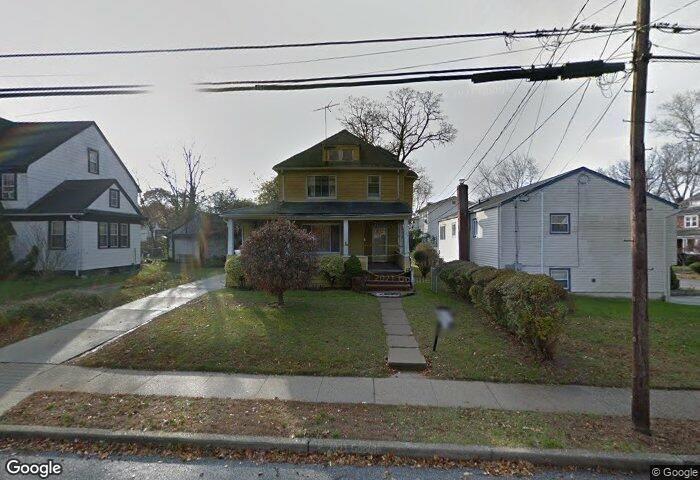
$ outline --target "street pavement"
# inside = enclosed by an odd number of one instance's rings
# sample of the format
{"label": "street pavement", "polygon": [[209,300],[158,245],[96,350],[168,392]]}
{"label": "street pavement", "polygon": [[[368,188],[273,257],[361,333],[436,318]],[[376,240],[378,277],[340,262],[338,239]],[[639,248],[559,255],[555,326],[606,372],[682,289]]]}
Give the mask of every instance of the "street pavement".
{"label": "street pavement", "polygon": [[[47,463],[50,458],[62,466],[62,475],[47,478],[79,480],[109,480],[113,479],[174,480],[208,479],[264,480],[269,479],[284,480],[299,479],[322,480],[460,480],[468,479],[483,480],[498,478],[514,478],[488,474],[478,469],[454,469],[446,470],[427,468],[395,467],[381,467],[377,466],[363,467],[352,466],[300,465],[281,463],[255,463],[246,461],[204,460],[185,462],[171,458],[126,456],[115,459],[100,460],[96,458],[49,452],[33,454],[15,454],[11,452],[0,452],[0,479],[33,478],[37,477],[10,476],[6,470],[6,462],[13,458],[25,463]],[[544,470],[528,478],[533,480],[558,479],[585,480],[620,479],[632,480],[648,478],[647,474],[597,473],[585,470],[576,471]]]}

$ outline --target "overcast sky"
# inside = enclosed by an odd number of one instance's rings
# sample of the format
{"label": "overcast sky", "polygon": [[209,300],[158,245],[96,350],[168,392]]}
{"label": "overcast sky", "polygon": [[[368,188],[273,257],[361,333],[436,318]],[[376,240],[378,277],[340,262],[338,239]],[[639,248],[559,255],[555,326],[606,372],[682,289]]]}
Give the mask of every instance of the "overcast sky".
{"label": "overcast sky", "polygon": [[[0,100],[0,117],[21,121],[95,120],[144,189],[161,185],[155,172],[160,158],[168,158],[177,164],[182,146],[193,144],[210,168],[204,181],[209,190],[235,186],[243,196],[252,196],[257,177],[270,178],[272,165],[321,140],[324,134],[323,113],[312,111],[329,101],[341,102],[349,95],[383,98],[390,87],[368,87],[295,92],[197,93],[191,83],[196,81],[275,78],[362,73],[492,54],[496,56],[445,63],[434,68],[451,68],[531,63],[538,50],[514,51],[539,46],[538,40],[520,40],[507,47],[502,39],[463,42],[446,41],[258,51],[131,56],[0,60],[0,87],[142,82],[156,85],[153,94],[129,97],[73,97]],[[142,1],[3,1],[0,49],[4,52],[147,48],[292,42],[563,27],[569,25],[585,0],[562,0],[346,1]],[[447,196],[456,184],[449,184],[516,86],[518,81],[474,85],[468,82],[424,83],[414,87],[443,93],[445,112],[458,131],[457,140],[445,148],[425,148],[416,155],[434,182],[436,195]],[[592,82],[560,150],[546,172],[546,177],[581,165],[597,168],[628,156],[629,94],[622,92],[596,132],[577,154],[586,131],[611,100]],[[541,120],[578,87],[582,80],[550,81],[531,99],[507,147],[501,142],[483,162],[491,166],[502,151],[508,152],[532,131],[541,100]],[[700,84],[700,64],[651,63],[648,119],[654,118],[658,104]],[[535,137],[530,153],[542,167],[548,164],[576,103],[576,96]],[[598,59],[605,38],[572,43],[562,61]],[[665,46],[697,52],[698,35],[670,35],[654,31],[651,41]],[[700,2],[664,20],[688,24],[700,23]],[[624,0],[620,0],[583,23],[612,24]],[[683,5],[689,0],[661,0],[652,2],[652,19]],[[353,58],[275,65],[261,65],[379,52],[383,53]],[[591,0],[582,15],[590,15],[611,0]],[[620,21],[633,20],[636,1],[628,0]],[[616,49],[627,35],[612,35],[607,52]],[[329,134],[342,128],[331,113],[328,126]],[[393,52],[387,50],[433,45],[423,49]],[[655,146],[663,140],[650,135],[647,145]],[[518,102],[529,84],[516,93]],[[479,152],[464,171],[470,171]],[[630,52],[628,43],[618,53]]]}

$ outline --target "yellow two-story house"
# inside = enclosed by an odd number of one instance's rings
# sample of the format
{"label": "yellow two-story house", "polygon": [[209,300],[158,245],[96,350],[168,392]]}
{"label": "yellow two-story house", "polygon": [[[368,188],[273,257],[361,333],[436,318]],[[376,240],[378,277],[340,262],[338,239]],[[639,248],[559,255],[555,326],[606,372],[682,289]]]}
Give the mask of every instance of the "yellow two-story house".
{"label": "yellow two-story house", "polygon": [[271,204],[236,209],[222,215],[228,226],[228,255],[234,254],[234,223],[240,223],[243,243],[252,229],[266,220],[278,217],[288,218],[315,235],[319,254],[339,254],[345,257],[356,255],[360,260],[364,269],[371,271],[404,271],[410,269],[408,227],[412,212],[413,184],[418,176],[388,151],[364,141],[346,130],[342,130],[323,141],[275,165],[279,201]]}

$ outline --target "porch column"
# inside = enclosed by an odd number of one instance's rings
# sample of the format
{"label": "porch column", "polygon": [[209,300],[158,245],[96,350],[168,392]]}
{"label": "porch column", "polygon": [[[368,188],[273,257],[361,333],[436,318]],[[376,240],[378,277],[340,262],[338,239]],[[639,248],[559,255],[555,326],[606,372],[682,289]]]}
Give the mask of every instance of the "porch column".
{"label": "porch column", "polygon": [[343,219],[343,256],[349,256],[349,222],[346,218],[344,221]]}
{"label": "porch column", "polygon": [[409,239],[409,220],[404,218],[403,223],[403,252],[402,252],[405,257],[408,257],[410,253],[409,248],[410,250]]}
{"label": "porch column", "polygon": [[228,235],[227,244],[227,255],[230,256],[234,254],[234,223],[232,219],[227,219],[227,231]]}

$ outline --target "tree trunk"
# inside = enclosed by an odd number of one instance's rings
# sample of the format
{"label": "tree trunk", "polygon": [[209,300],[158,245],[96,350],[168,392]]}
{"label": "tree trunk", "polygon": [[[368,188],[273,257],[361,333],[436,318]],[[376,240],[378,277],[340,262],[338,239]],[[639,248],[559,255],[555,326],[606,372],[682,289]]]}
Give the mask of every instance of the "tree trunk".
{"label": "tree trunk", "polygon": [[278,302],[278,306],[282,307],[283,305],[284,307],[284,292],[282,291],[277,293]]}

